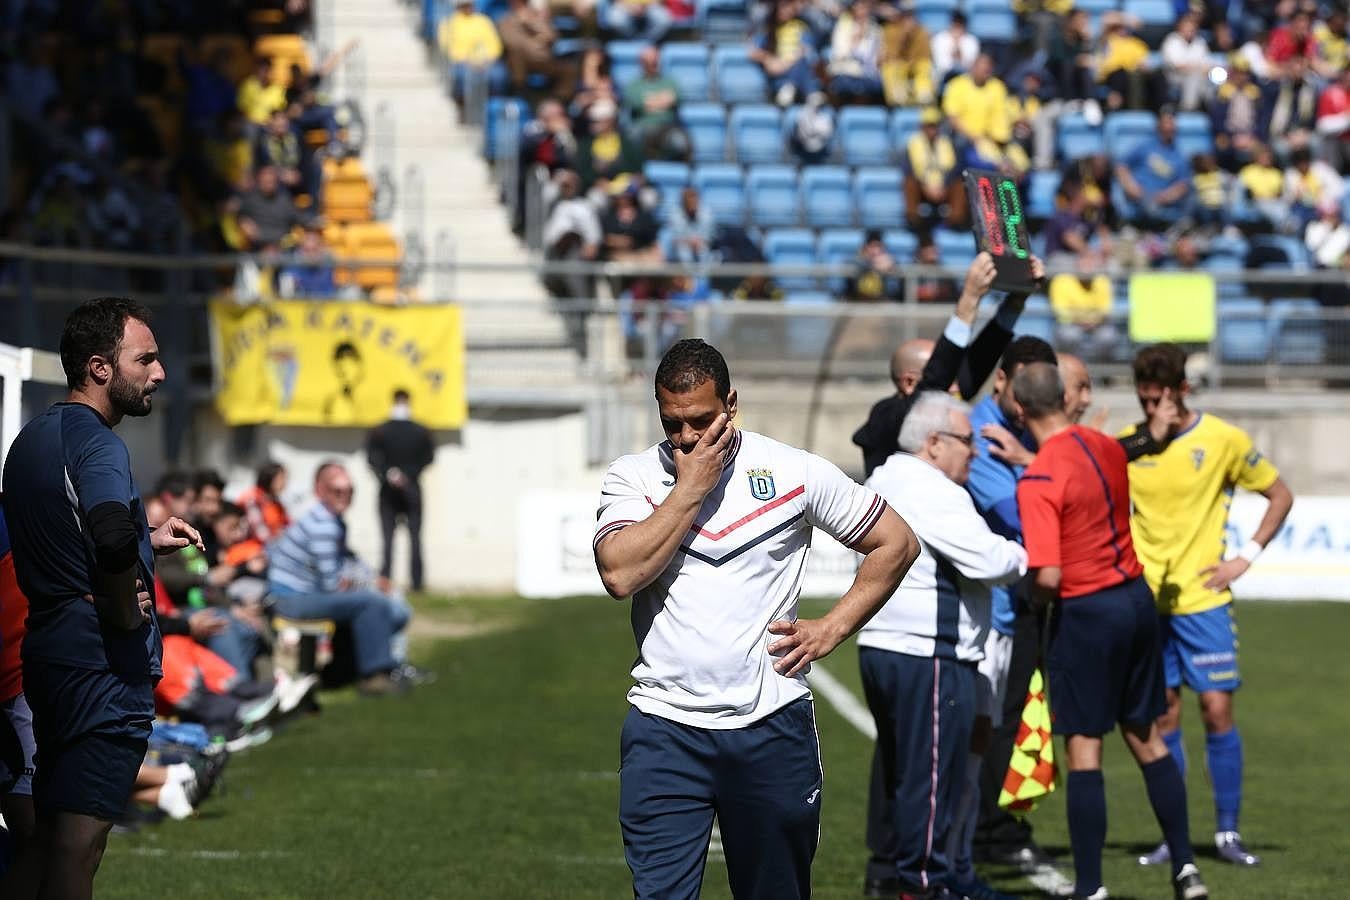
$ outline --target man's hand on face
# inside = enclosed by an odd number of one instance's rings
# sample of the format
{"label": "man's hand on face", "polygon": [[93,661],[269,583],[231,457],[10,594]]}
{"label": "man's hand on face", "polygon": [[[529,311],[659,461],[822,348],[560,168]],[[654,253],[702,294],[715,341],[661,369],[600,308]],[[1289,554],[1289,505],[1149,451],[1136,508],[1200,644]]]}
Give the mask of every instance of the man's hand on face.
{"label": "man's hand on face", "polygon": [[717,417],[690,450],[686,451],[677,446],[672,449],[676,470],[676,484],[697,492],[698,496],[705,496],[720,482],[726,456],[734,431],[730,423],[728,414],[724,412]]}

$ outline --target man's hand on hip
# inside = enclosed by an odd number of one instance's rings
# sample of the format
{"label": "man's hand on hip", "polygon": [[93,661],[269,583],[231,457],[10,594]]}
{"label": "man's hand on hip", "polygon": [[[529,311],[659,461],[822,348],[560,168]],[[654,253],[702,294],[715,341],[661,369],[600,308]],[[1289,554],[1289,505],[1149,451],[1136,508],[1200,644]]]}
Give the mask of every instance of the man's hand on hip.
{"label": "man's hand on hip", "polygon": [[770,655],[779,657],[774,664],[775,671],[786,677],[795,676],[813,661],[825,657],[837,647],[847,635],[826,619],[779,620],[770,624],[768,632],[782,637],[768,645],[767,650]]}

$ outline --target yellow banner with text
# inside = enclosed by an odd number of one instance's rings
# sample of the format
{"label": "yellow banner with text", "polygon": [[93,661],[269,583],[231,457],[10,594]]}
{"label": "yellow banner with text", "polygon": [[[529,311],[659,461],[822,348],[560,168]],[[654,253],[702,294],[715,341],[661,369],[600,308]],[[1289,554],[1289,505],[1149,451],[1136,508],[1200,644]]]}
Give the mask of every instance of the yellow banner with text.
{"label": "yellow banner with text", "polygon": [[414,420],[432,429],[456,429],[466,422],[464,343],[461,308],[447,303],[388,308],[363,302],[287,301],[245,305],[217,299],[210,304],[216,408],[229,425],[270,424],[365,428],[387,420],[395,390],[408,392]]}

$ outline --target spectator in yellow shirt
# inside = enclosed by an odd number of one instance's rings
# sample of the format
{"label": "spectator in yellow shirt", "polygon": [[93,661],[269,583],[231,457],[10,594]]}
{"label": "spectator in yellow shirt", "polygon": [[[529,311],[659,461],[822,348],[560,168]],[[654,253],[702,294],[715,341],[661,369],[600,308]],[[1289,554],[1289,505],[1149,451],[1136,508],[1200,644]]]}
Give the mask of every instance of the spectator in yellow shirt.
{"label": "spectator in yellow shirt", "polygon": [[1280,227],[1288,220],[1289,206],[1284,199],[1284,172],[1276,165],[1274,153],[1268,145],[1257,144],[1254,151],[1254,159],[1240,170],[1237,177],[1238,182],[1256,208],[1273,226]]}
{"label": "spectator in yellow shirt", "polygon": [[1192,184],[1195,200],[1194,215],[1199,225],[1223,226],[1228,218],[1227,208],[1230,192],[1231,176],[1219,169],[1217,162],[1212,154],[1197,154],[1192,157]]}
{"label": "spectator in yellow shirt", "polygon": [[458,105],[462,108],[467,87],[471,80],[486,85],[488,94],[497,95],[506,93],[509,79],[505,65],[502,61],[503,47],[495,26],[490,17],[476,11],[473,0],[456,0],[455,12],[441,21],[438,31],[438,44],[451,65],[452,95]]}
{"label": "spectator in yellow shirt", "polygon": [[1118,331],[1109,318],[1113,301],[1111,280],[1104,274],[1093,275],[1060,273],[1052,278],[1049,285],[1050,304],[1056,318],[1056,345],[1059,350],[1076,353],[1086,360],[1100,359],[1109,355],[1118,343]]}
{"label": "spectator in yellow shirt", "polygon": [[901,106],[913,104],[928,105],[934,101],[934,92],[929,33],[916,17],[912,5],[902,2],[896,9],[893,20],[885,23],[882,32],[881,73],[886,104],[893,106]]}
{"label": "spectator in yellow shirt", "polygon": [[272,58],[264,57],[257,61],[254,73],[241,83],[237,93],[237,106],[247,119],[255,126],[261,127],[266,124],[272,112],[278,109],[284,109],[286,105],[286,92],[284,87],[272,77]]}
{"label": "spectator in yellow shirt", "polygon": [[1107,12],[1101,20],[1104,33],[1101,56],[1098,63],[1097,77],[1109,90],[1107,105],[1112,111],[1124,108],[1157,110],[1167,101],[1168,87],[1162,72],[1147,65],[1149,48],[1142,40],[1132,34],[1125,13]]}
{"label": "spectator in yellow shirt", "polygon": [[959,137],[968,143],[986,139],[1001,145],[1011,140],[1011,124],[1008,112],[1008,94],[1005,84],[993,75],[994,63],[989,54],[981,54],[968,73],[953,78],[945,88],[942,104],[949,124]]}
{"label": "spectator in yellow shirt", "polygon": [[921,113],[920,128],[909,140],[906,147],[903,186],[909,223],[915,231],[936,224],[945,217],[948,225],[954,228],[964,227],[967,219],[967,200],[954,145],[940,130],[942,115],[936,107],[928,107]]}

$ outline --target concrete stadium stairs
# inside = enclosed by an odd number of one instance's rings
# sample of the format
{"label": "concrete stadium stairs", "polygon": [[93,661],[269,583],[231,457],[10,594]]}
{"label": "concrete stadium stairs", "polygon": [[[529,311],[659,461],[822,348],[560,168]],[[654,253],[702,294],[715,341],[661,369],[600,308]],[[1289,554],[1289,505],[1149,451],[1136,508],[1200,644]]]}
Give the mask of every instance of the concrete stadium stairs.
{"label": "concrete stadium stairs", "polygon": [[[457,261],[499,263],[503,268],[492,271],[457,271],[452,279],[428,270],[418,286],[423,297],[464,302],[470,389],[485,387],[496,390],[558,384],[575,376],[578,357],[568,343],[563,323],[535,274],[528,270],[528,252],[511,231],[506,209],[498,200],[488,166],[479,153],[481,131],[459,124],[454,105],[445,92],[431,53],[418,37],[417,9],[393,0],[323,0],[316,11],[321,41],[335,48],[359,38],[358,57],[335,72],[336,94],[358,100],[369,131],[364,156],[373,175],[386,166],[396,181],[397,204],[392,216],[399,236],[418,231],[429,262],[447,239]],[[410,196],[405,172],[416,166],[423,175],[422,216],[416,214],[418,198]]]}

